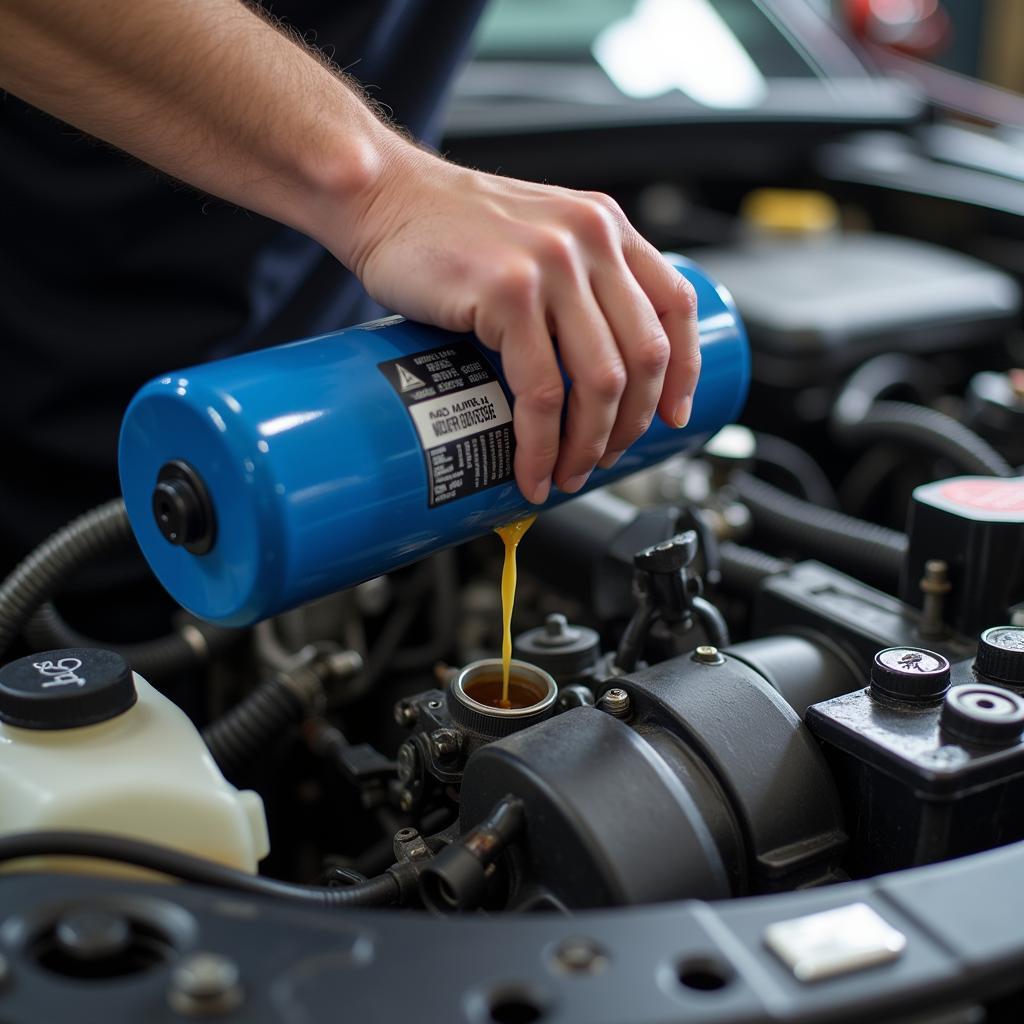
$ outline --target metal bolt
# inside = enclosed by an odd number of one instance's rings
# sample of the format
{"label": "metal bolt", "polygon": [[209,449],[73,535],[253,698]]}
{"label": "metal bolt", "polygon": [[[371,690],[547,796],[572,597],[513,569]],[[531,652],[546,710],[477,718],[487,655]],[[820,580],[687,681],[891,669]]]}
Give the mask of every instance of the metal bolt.
{"label": "metal bolt", "polygon": [[55,931],[56,940],[62,951],[81,962],[98,961],[118,956],[127,949],[133,937],[130,922],[120,914],[96,910],[85,909],[68,912],[58,920]]}
{"label": "metal bolt", "polygon": [[602,972],[608,965],[609,959],[606,953],[592,940],[584,938],[570,938],[561,943],[554,952],[554,959],[557,967],[569,973],[586,974],[596,974]]}
{"label": "metal bolt", "polygon": [[919,584],[923,597],[923,606],[918,632],[924,637],[934,637],[943,635],[945,631],[943,620],[945,595],[953,588],[948,577],[948,564],[942,560],[928,560],[925,564],[925,573]]}
{"label": "metal bolt", "polygon": [[427,707],[432,710],[439,710],[442,706],[442,701],[435,699],[433,699],[428,702]]}
{"label": "metal bolt", "polygon": [[408,789],[403,789],[400,794],[399,799],[399,804],[401,811],[408,813],[413,809],[414,799],[412,792]]}
{"label": "metal bolt", "polygon": [[448,760],[458,755],[461,749],[461,736],[452,729],[437,729],[430,735],[431,751],[438,760]]}
{"label": "metal bolt", "polygon": [[233,960],[216,953],[196,953],[181,962],[172,974],[169,1001],[173,1010],[186,1016],[199,1017],[223,1015],[238,1007],[243,999],[243,992],[239,982],[239,970]]}
{"label": "metal bolt", "polygon": [[416,722],[418,715],[418,710],[413,702],[406,700],[402,700],[397,702],[394,708],[394,719],[397,725],[408,728]]}
{"label": "metal bolt", "polygon": [[624,719],[628,718],[632,711],[632,704],[628,693],[623,688],[613,687],[606,691],[597,701],[597,708],[617,718]]}
{"label": "metal bolt", "polygon": [[364,666],[364,661],[361,655],[356,650],[341,650],[328,655],[325,661],[326,668],[334,679],[347,679],[361,671]]}
{"label": "metal bolt", "polygon": [[548,637],[555,638],[561,637],[567,632],[568,622],[566,616],[560,613],[553,613],[546,616],[544,628],[545,633]]}
{"label": "metal bolt", "polygon": [[724,663],[724,659],[717,647],[710,645],[701,645],[695,648],[693,656],[693,660],[701,664],[716,665]]}
{"label": "metal bolt", "polygon": [[419,759],[417,751],[413,743],[407,741],[400,746],[397,755],[397,776],[404,783],[408,783],[414,779],[417,773]]}

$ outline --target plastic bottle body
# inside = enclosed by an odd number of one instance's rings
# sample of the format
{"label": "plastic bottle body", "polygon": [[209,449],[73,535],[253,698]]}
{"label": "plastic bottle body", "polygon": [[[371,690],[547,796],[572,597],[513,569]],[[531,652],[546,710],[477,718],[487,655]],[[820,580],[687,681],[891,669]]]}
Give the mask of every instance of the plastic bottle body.
{"label": "plastic bottle body", "polygon": [[[532,510],[512,479],[511,396],[501,376],[499,358],[475,340],[394,317],[321,337],[200,366],[156,379],[137,393],[123,421],[119,457],[122,488],[135,534],[154,572],[174,598],[197,616],[229,625],[244,625],[409,563],[443,547],[471,539]],[[739,414],[749,382],[749,354],[745,334],[729,296],[694,267],[678,262],[697,290],[703,366],[689,425],[678,431],[656,421],[611,471],[596,470],[584,490],[590,490],[700,443]],[[187,463],[205,483],[216,520],[216,539],[209,551],[198,555],[168,542],[153,520],[152,495],[161,467],[176,459]],[[572,497],[553,490],[548,506]]]}
{"label": "plastic bottle body", "polygon": [[[129,710],[98,724],[49,731],[0,724],[0,833],[63,830],[110,833],[160,844],[253,873],[269,849],[262,799],[253,791],[238,791],[223,778],[194,726],[184,713],[137,674],[133,677],[139,699]],[[60,869],[97,871],[97,862],[60,859]],[[48,868],[57,868],[55,859],[46,859]],[[132,868],[117,873],[138,874]]]}

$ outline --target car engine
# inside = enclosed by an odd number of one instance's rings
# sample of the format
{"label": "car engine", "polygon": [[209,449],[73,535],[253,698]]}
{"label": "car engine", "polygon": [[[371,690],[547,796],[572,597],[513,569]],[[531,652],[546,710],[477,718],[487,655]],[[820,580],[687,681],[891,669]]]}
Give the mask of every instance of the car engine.
{"label": "car engine", "polygon": [[[1016,281],[995,267],[926,242],[866,233],[800,243],[765,240],[694,250],[695,259],[730,287],[751,340],[753,388],[743,416],[692,450],[542,512],[520,546],[510,707],[497,706],[492,691],[499,676],[501,543],[485,535],[244,628],[225,628],[178,611],[171,634],[124,644],[83,636],[59,611],[67,580],[138,554],[121,498],[71,523],[25,560],[0,588],[0,641],[11,659],[0,671],[0,855],[4,912],[0,927],[0,1018],[24,1020],[462,1020],[516,1024],[532,1021],[911,1021],[1020,1020],[1019,895],[1024,853],[1024,365]],[[144,712],[145,727],[118,724]]]}

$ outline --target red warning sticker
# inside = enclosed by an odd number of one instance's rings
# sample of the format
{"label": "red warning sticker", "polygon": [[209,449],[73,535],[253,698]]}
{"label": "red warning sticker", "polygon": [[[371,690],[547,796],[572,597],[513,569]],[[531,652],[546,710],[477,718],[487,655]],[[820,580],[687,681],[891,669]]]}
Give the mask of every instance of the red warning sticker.
{"label": "red warning sticker", "polygon": [[954,480],[940,486],[937,492],[940,497],[951,503],[966,508],[993,513],[1009,513],[1024,512],[1024,479],[1005,479],[1001,478],[989,479],[974,478]]}

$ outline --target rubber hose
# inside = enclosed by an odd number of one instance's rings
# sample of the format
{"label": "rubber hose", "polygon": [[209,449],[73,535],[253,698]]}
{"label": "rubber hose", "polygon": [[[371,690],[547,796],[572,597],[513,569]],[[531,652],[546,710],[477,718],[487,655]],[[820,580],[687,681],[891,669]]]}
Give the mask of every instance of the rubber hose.
{"label": "rubber hose", "polygon": [[53,534],[19,563],[0,586],[0,656],[4,653],[37,609],[57,592],[71,574],[87,563],[130,542],[132,536],[123,500],[115,499],[83,514]]}
{"label": "rubber hose", "polygon": [[148,679],[157,679],[193,670],[210,656],[217,654],[237,638],[237,631],[218,628],[205,623],[192,625],[201,638],[198,649],[179,632],[139,643],[127,644],[98,640],[80,633],[68,625],[51,602],[45,602],[31,618],[23,631],[30,645],[36,650],[77,647],[94,647],[112,650],[121,655],[134,670]]}
{"label": "rubber hose", "polygon": [[834,401],[831,418],[833,426],[859,422],[875,402],[898,392],[904,394],[910,392],[920,404],[925,405],[942,393],[942,378],[932,365],[919,358],[900,353],[884,353],[870,359],[855,370],[842,386]]}
{"label": "rubber hose", "polygon": [[261,896],[268,896],[329,908],[343,906],[382,906],[396,903],[400,896],[400,882],[390,871],[363,882],[340,888],[309,886],[279,881],[248,873],[169,848],[137,840],[104,834],[54,831],[40,831],[0,836],[0,863],[29,858],[67,856],[111,861],[147,869],[187,882]]}
{"label": "rubber hose", "polygon": [[719,550],[721,576],[723,589],[745,595],[752,595],[763,580],[787,571],[791,563],[752,548],[726,541],[721,544]]}
{"label": "rubber hose", "polygon": [[197,643],[193,643],[179,632],[136,644],[120,644],[93,639],[76,631],[65,622],[50,600],[75,572],[113,551],[129,548],[135,543],[123,500],[118,497],[87,512],[53,534],[22,561],[0,586],[0,656],[8,648],[16,635],[24,629],[31,645],[38,650],[67,647],[92,647],[113,650],[122,655],[133,669],[148,678],[160,678],[194,669],[210,655],[224,648],[238,635],[238,631],[203,625],[194,625]]}
{"label": "rubber hose", "polygon": [[988,442],[962,423],[934,409],[903,402],[875,401],[860,419],[852,422],[834,420],[834,430],[841,440],[854,444],[878,441],[904,441],[951,461],[964,473],[1007,477],[1015,475],[1010,465]]}
{"label": "rubber hose", "polygon": [[815,558],[861,577],[868,577],[894,592],[898,584],[901,567],[907,548],[907,539],[904,534],[831,510],[821,508],[790,495],[746,473],[733,474],[731,482],[739,498],[751,511],[756,533],[769,536],[808,557]]}
{"label": "rubber hose", "polygon": [[223,773],[229,777],[239,768],[256,756],[287,729],[306,718],[307,709],[297,693],[282,680],[273,678],[258,687],[238,704],[204,729],[202,735],[211,754]]}
{"label": "rubber hose", "polygon": [[800,447],[780,437],[759,432],[755,434],[756,448],[754,458],[754,463],[779,468],[798,485],[804,498],[820,506],[837,509],[838,502],[834,488],[826,475],[815,460]]}

